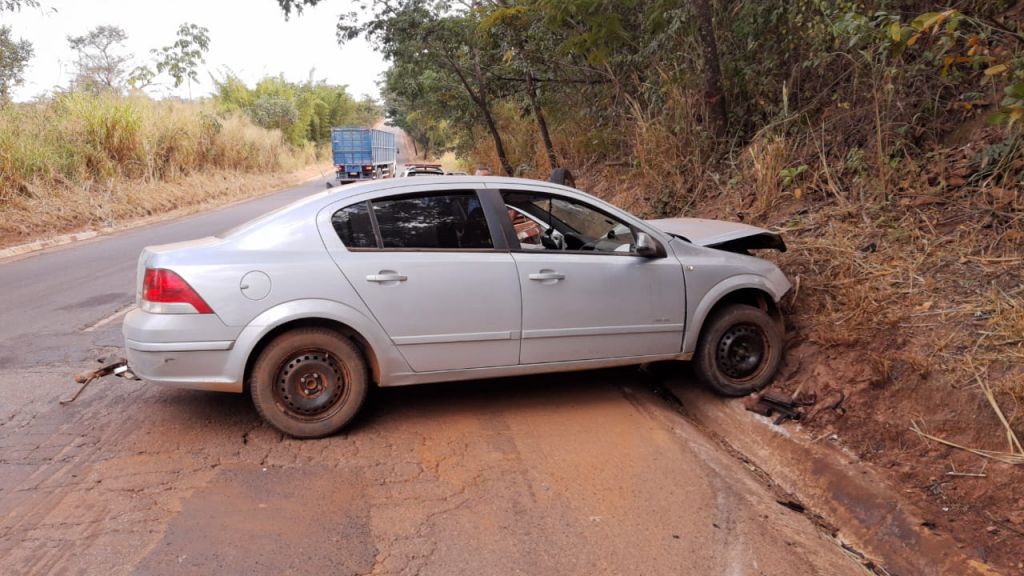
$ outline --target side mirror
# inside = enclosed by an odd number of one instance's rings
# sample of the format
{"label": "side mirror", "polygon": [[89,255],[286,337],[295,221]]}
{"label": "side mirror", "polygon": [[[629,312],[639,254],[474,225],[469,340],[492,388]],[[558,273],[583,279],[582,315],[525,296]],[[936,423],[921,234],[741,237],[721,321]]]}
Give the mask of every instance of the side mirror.
{"label": "side mirror", "polygon": [[660,245],[645,232],[637,232],[636,241],[635,253],[640,256],[648,258],[652,258],[659,257],[663,255]]}

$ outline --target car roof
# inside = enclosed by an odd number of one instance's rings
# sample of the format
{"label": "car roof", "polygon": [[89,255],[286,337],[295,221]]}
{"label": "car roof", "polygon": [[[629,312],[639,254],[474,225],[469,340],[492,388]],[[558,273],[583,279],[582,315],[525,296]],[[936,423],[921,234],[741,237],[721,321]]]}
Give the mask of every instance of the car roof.
{"label": "car roof", "polygon": [[254,234],[262,234],[264,227],[283,226],[282,230],[294,231],[293,222],[316,217],[321,210],[340,201],[360,202],[358,198],[381,192],[403,193],[404,188],[415,194],[417,188],[428,187],[437,191],[439,185],[473,189],[513,187],[526,187],[560,193],[602,205],[612,214],[619,213],[636,221],[643,221],[620,208],[580,190],[542,180],[496,176],[474,176],[435,175],[428,179],[408,178],[393,178],[360,182],[332,188],[300,199],[292,203],[218,235],[222,238],[241,238]]}

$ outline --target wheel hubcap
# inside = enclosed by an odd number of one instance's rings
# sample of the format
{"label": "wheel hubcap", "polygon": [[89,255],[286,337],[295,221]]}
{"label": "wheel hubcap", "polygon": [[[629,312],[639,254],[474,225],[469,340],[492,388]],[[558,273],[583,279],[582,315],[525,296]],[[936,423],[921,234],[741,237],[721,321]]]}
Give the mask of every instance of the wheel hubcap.
{"label": "wheel hubcap", "polygon": [[289,356],[282,364],[278,371],[274,392],[278,404],[290,414],[306,419],[316,419],[322,417],[340,404],[347,390],[344,372],[332,355],[323,350],[305,350]]}
{"label": "wheel hubcap", "polygon": [[734,379],[742,379],[750,377],[756,373],[760,368],[766,355],[767,347],[767,340],[762,330],[758,326],[747,324],[741,324],[732,327],[722,336],[718,344],[716,356],[718,367],[724,374]]}

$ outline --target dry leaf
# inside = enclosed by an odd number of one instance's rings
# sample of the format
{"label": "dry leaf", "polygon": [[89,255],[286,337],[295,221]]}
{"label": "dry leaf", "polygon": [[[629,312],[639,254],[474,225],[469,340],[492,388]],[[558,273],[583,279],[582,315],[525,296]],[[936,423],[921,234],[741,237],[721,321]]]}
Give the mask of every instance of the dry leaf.
{"label": "dry leaf", "polygon": [[917,207],[935,204],[941,204],[946,203],[946,199],[936,196],[918,196],[911,199],[903,201],[904,205],[911,207]]}
{"label": "dry leaf", "polygon": [[992,203],[995,208],[1004,208],[1013,204],[1016,199],[1016,192],[1002,187],[994,187],[988,190],[988,194],[991,199]]}

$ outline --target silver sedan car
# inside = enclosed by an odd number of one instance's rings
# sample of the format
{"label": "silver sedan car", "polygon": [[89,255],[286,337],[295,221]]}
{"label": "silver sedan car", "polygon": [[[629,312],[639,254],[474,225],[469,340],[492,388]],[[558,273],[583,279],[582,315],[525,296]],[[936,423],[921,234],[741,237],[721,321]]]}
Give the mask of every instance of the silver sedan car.
{"label": "silver sedan car", "polygon": [[180,387],[241,393],[247,390],[260,414],[277,429],[299,438],[323,437],[339,430],[357,413],[371,386],[392,386],[588,369],[670,360],[693,360],[698,375],[715,390],[728,395],[744,395],[768,385],[778,369],[784,344],[779,302],[791,284],[773,263],[749,255],[749,250],[786,248],[778,234],[747,225],[699,219],[642,220],[578,190],[540,181],[492,177],[440,176],[434,178],[385,180],[362,183],[314,195],[214,237],[145,248],[138,262],[137,307],[123,322],[130,370],[148,382]]}

